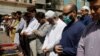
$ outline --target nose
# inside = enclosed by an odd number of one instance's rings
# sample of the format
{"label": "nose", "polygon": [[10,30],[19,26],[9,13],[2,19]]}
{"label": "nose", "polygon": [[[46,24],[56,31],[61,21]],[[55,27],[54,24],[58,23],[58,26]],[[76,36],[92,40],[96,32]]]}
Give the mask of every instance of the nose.
{"label": "nose", "polygon": [[92,14],[96,13],[95,12],[92,8],[91,13]]}

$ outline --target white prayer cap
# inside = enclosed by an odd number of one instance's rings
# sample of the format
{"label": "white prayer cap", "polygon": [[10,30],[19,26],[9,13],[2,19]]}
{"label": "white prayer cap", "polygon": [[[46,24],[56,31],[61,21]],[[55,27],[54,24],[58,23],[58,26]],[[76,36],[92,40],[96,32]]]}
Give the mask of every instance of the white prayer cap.
{"label": "white prayer cap", "polygon": [[83,6],[82,9],[85,9],[90,11],[90,8],[87,6]]}
{"label": "white prayer cap", "polygon": [[46,12],[45,15],[46,19],[56,17],[56,13],[53,11],[50,10]]}

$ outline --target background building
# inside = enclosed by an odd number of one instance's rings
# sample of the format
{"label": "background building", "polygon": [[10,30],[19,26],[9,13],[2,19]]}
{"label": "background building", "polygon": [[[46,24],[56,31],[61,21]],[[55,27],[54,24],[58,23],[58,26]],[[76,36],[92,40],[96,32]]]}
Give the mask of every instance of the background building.
{"label": "background building", "polygon": [[45,9],[48,10],[54,10],[58,15],[62,14],[63,4],[64,6],[64,0],[46,0],[46,2]]}
{"label": "background building", "polygon": [[79,10],[82,6],[87,5],[88,5],[88,2],[85,0],[0,0],[0,14],[10,14],[12,12],[16,11],[20,11],[25,12],[26,11],[26,7],[29,6],[36,5],[38,11],[46,12],[44,11],[46,10],[50,10],[51,9],[57,12],[58,14],[62,12],[63,6],[69,3],[73,3],[77,5],[77,6]]}
{"label": "background building", "polygon": [[11,12],[18,11],[22,11],[22,12],[26,11],[26,7],[28,6],[35,5],[35,0],[0,0],[0,14],[10,14]]}
{"label": "background building", "polygon": [[87,0],[64,0],[64,5],[65,5],[69,3],[73,3],[77,5],[78,9],[79,9],[83,6],[85,6],[83,5],[89,6],[89,2],[88,4]]}

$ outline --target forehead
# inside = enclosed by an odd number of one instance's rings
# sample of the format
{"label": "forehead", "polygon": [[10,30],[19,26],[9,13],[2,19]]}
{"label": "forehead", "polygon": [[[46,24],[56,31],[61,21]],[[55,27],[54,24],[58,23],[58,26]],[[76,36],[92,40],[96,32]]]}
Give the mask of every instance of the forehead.
{"label": "forehead", "polygon": [[99,5],[100,5],[100,0],[95,0],[90,2],[90,6]]}
{"label": "forehead", "polygon": [[71,11],[71,7],[72,6],[68,5],[64,7],[63,10],[64,13],[67,13]]}

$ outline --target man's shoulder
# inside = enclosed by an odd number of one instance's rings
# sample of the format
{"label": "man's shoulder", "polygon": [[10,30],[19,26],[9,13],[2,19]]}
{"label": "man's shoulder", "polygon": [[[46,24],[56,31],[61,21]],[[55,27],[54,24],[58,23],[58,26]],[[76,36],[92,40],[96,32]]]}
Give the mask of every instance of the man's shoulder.
{"label": "man's shoulder", "polygon": [[83,37],[87,36],[90,32],[91,34],[91,30],[95,24],[95,22],[93,22],[89,24],[85,29],[83,33]]}
{"label": "man's shoulder", "polygon": [[59,20],[58,25],[65,26],[66,26],[66,23],[64,22],[60,19]]}
{"label": "man's shoulder", "polygon": [[80,27],[85,28],[85,25],[80,21],[79,20],[76,24],[76,26]]}

